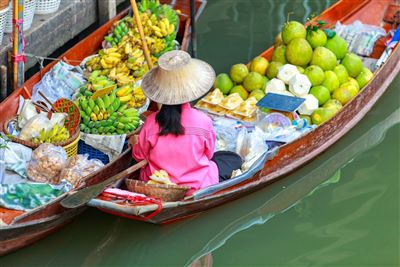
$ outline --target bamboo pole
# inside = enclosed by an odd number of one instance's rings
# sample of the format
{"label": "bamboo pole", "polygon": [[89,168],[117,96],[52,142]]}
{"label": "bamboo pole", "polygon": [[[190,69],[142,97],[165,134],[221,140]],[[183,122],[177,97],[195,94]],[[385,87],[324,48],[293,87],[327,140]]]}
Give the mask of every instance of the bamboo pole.
{"label": "bamboo pole", "polygon": [[142,43],[142,45],[144,53],[149,70],[153,68],[153,65],[150,54],[145,37],[142,24],[141,21],[140,16],[136,2],[136,0],[130,0],[136,23],[138,28]]}
{"label": "bamboo pole", "polygon": [[[18,88],[18,65],[15,59],[17,57],[19,49],[18,46],[19,46],[18,37],[19,36],[18,31],[16,24],[13,24],[13,72],[13,90],[19,89]],[[13,0],[13,20],[16,21],[19,19],[18,4],[18,0]]]}
{"label": "bamboo pole", "polygon": [[197,58],[197,45],[196,20],[195,1],[196,0],[190,0],[190,9],[191,27],[191,36],[192,52],[192,56],[193,58]]}
{"label": "bamboo pole", "polygon": [[[19,61],[18,64],[18,88],[22,87],[24,83],[25,69],[24,63],[23,61]],[[21,23],[20,26],[20,30],[18,36],[18,54],[21,55],[22,55],[24,51],[23,36],[23,23]],[[19,19],[23,19],[25,17],[23,16],[24,10],[24,0],[18,0],[19,7],[18,8],[18,15]]]}

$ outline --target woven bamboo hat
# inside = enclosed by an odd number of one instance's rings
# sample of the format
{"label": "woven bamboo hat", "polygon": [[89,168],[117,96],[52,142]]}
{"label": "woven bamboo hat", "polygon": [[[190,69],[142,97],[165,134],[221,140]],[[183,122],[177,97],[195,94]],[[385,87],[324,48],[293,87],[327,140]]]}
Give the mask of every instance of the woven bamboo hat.
{"label": "woven bamboo hat", "polygon": [[214,83],[215,77],[215,72],[211,66],[205,62],[191,57],[188,53],[180,50],[176,50],[165,53],[158,59],[158,66],[149,71],[145,76],[141,85],[143,91],[146,96],[157,103],[168,105],[174,105],[181,104],[192,101],[199,98],[208,92]]}

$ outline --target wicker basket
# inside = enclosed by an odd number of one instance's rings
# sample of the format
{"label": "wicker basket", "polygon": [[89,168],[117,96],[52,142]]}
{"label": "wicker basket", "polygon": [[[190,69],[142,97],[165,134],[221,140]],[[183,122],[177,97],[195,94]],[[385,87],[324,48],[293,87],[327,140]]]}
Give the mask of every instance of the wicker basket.
{"label": "wicker basket", "polygon": [[10,4],[9,0],[0,0],[0,11],[7,8],[8,6],[9,8],[9,2]]}
{"label": "wicker basket", "polygon": [[72,157],[78,154],[78,143],[80,139],[80,133],[78,130],[78,135],[75,140],[70,143],[70,144],[63,146],[63,147],[66,152],[68,156],[68,158]]}
{"label": "wicker basket", "polygon": [[9,9],[8,5],[4,8],[0,8],[0,45],[2,44],[2,40],[4,35],[6,23],[7,22],[7,18],[9,11]]}
{"label": "wicker basket", "polygon": [[39,14],[41,15],[53,13],[57,11],[60,5],[61,1],[62,0],[37,0],[35,14]]}
{"label": "wicker basket", "polygon": [[[24,31],[28,30],[31,27],[36,7],[36,0],[24,0],[24,5],[23,18],[24,22],[23,23],[23,29]],[[11,4],[10,12],[8,14],[6,27],[5,32],[7,33],[11,33],[13,29],[12,19],[13,15],[13,8]]]}
{"label": "wicker basket", "polygon": [[169,185],[159,184],[147,184],[142,181],[130,179],[126,179],[125,182],[127,187],[129,191],[144,194],[148,196],[159,198],[166,202],[172,202],[182,200],[186,194],[190,187],[186,186]]}

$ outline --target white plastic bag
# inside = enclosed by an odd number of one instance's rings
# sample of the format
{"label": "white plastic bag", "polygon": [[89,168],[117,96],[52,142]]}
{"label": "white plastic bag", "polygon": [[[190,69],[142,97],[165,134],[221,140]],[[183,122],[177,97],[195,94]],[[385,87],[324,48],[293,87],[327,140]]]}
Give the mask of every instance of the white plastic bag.
{"label": "white plastic bag", "polygon": [[30,99],[25,99],[22,105],[21,111],[18,116],[18,126],[21,128],[23,128],[27,122],[27,121],[33,117],[38,114],[35,107]]}
{"label": "white plastic bag", "polygon": [[0,164],[4,164],[5,168],[8,170],[13,171],[18,174],[22,177],[27,178],[26,172],[26,168],[27,164],[31,159],[32,155],[32,149],[29,148],[20,144],[9,142],[7,143],[7,147],[6,149],[2,149],[4,154],[4,159],[0,159]]}
{"label": "white plastic bag", "polygon": [[265,141],[264,135],[265,135],[263,131],[258,127],[254,127],[252,130],[244,128],[239,132],[236,145],[236,153],[240,155],[244,160],[246,162],[251,160],[256,157],[258,157],[268,150],[268,146]]}
{"label": "white plastic bag", "polygon": [[24,127],[23,127],[19,136],[19,138],[26,141],[30,141],[34,138],[39,136],[40,131],[43,129],[48,132],[51,128],[50,122],[46,115],[43,113],[41,113],[34,116],[30,119],[27,122]]}
{"label": "white plastic bag", "polygon": [[236,152],[236,141],[238,136],[239,130],[242,126],[241,123],[235,120],[222,117],[216,117],[213,122],[214,129],[216,133],[217,143],[216,141],[215,151],[229,151]]}

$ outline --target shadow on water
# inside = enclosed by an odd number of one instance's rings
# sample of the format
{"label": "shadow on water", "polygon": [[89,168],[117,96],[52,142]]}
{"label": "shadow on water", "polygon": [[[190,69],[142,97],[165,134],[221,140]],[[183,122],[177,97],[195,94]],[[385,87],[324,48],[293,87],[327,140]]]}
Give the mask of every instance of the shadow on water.
{"label": "shadow on water", "polygon": [[[199,262],[206,266],[242,266],[246,265],[293,266],[317,265],[334,266],[398,266],[399,236],[399,140],[400,128],[399,93],[400,79],[399,75],[385,94],[359,124],[326,152],[301,169],[264,189],[241,199],[172,225],[157,226],[115,217],[90,209],[62,230],[35,244],[0,259],[0,266],[199,266]],[[303,20],[313,11],[319,12],[335,1],[218,0],[210,1],[199,23],[199,52],[201,58],[210,62],[218,73],[236,62],[245,62],[269,46],[289,11],[295,10],[294,18]]]}

